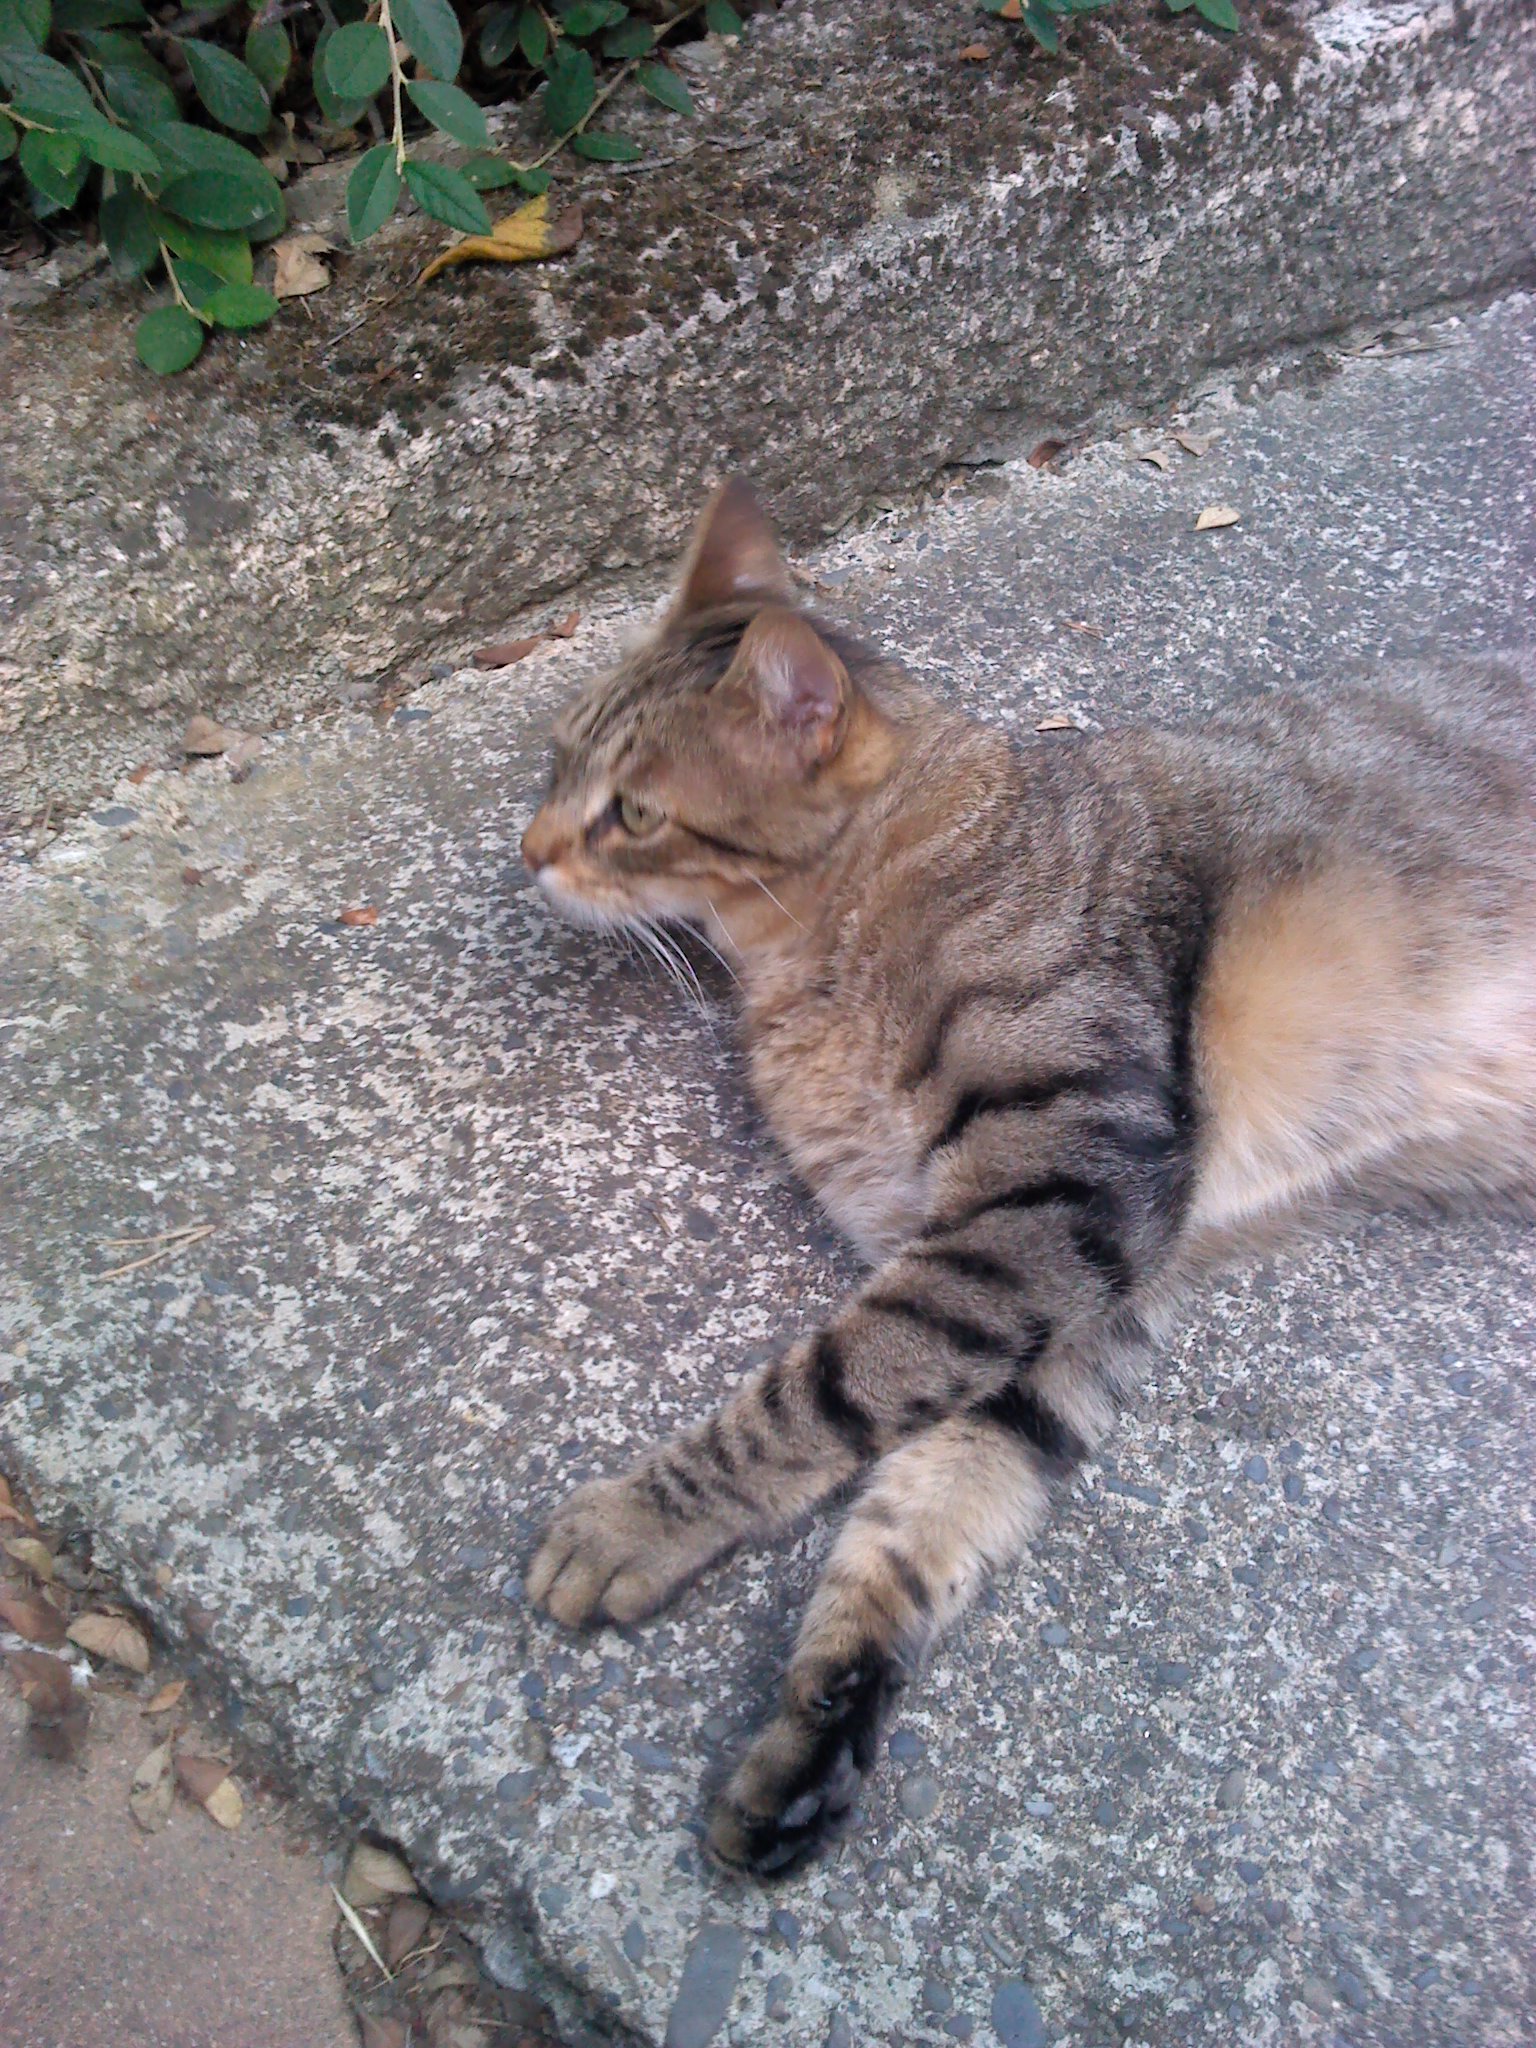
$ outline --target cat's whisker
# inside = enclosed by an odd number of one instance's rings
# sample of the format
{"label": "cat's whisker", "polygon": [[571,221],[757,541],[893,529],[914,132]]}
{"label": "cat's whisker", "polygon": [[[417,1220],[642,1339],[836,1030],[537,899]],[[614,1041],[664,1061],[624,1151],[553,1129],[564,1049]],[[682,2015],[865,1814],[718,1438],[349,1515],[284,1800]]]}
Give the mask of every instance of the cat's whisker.
{"label": "cat's whisker", "polygon": [[754,874],[749,877],[757,886],[791,923],[795,924],[802,931],[808,930],[801,920],[795,917],[761,878]]}

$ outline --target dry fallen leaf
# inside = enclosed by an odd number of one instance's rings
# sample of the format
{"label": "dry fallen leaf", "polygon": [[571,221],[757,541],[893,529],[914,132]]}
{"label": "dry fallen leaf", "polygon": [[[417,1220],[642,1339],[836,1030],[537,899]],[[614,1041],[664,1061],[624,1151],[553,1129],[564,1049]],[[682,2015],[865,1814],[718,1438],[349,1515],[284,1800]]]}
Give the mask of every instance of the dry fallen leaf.
{"label": "dry fallen leaf", "polygon": [[2,1546],[6,1553],[42,1581],[51,1582],[55,1576],[54,1559],[44,1543],[33,1535],[5,1539]]}
{"label": "dry fallen leaf", "polygon": [[30,1642],[51,1648],[61,1646],[66,1638],[64,1617],[48,1602],[39,1596],[25,1596],[0,1585],[0,1623]]}
{"label": "dry fallen leaf", "polygon": [[186,1689],[187,1680],[177,1679],[162,1685],[152,1698],[141,1706],[140,1713],[145,1716],[154,1715],[168,1710],[178,1704]]}
{"label": "dry fallen leaf", "polygon": [[167,1825],[172,1809],[175,1782],[172,1773],[173,1741],[170,1737],[146,1754],[135,1770],[129,1793],[130,1812],[138,1825],[146,1833],[157,1833]]}
{"label": "dry fallen leaf", "polygon": [[1216,440],[1220,438],[1219,431],[1204,435],[1198,435],[1181,430],[1176,432],[1173,437],[1180,447],[1194,457],[1200,457],[1207,453]]}
{"label": "dry fallen leaf", "polygon": [[1028,466],[1037,469],[1044,469],[1064,451],[1066,444],[1059,439],[1049,438],[1040,442],[1032,449],[1027,458]]}
{"label": "dry fallen leaf", "polygon": [[391,1907],[386,1925],[383,1945],[386,1962],[391,1970],[397,1970],[402,1962],[419,1944],[430,1922],[432,1910],[426,1901],[416,1896],[398,1896]]}
{"label": "dry fallen leaf", "polygon": [[1035,725],[1034,730],[1038,732],[1073,731],[1078,730],[1074,722],[1070,717],[1060,713],[1049,715]]}
{"label": "dry fallen leaf", "polygon": [[485,669],[501,668],[514,664],[534,652],[547,637],[543,634],[504,643],[495,643],[476,650],[471,657],[475,666]]}
{"label": "dry fallen leaf", "polygon": [[9,1482],[0,1475],[0,1520],[19,1524],[25,1530],[36,1531],[38,1525],[29,1512],[17,1504]]}
{"label": "dry fallen leaf", "polygon": [[360,2018],[362,2048],[407,2048],[408,2032],[405,2022],[392,2015],[362,2014]]}
{"label": "dry fallen leaf", "polygon": [[70,1665],[59,1658],[40,1651],[13,1652],[9,1661],[22,1698],[28,1706],[28,1740],[35,1753],[55,1761],[69,1761],[78,1753],[89,1724],[90,1698],[74,1686]]}
{"label": "dry fallen leaf", "polygon": [[1020,0],[1006,0],[1006,4],[999,10],[998,18],[1005,20],[1015,21],[1023,19],[1023,8]]}
{"label": "dry fallen leaf", "polygon": [[432,259],[421,272],[417,284],[424,284],[448,268],[470,261],[519,262],[560,255],[573,248],[582,236],[584,224],[580,207],[573,206],[553,219],[549,218],[549,198],[547,194],[529,202],[495,223],[489,236],[465,236]]}
{"label": "dry fallen leaf", "polygon": [[189,719],[183,735],[182,750],[185,755],[196,757],[212,757],[223,753],[236,744],[243,736],[238,730],[226,727],[202,714],[195,714]]}
{"label": "dry fallen leaf", "polygon": [[156,764],[151,762],[142,764],[128,773],[127,779],[130,784],[141,786],[154,771]]}
{"label": "dry fallen leaf", "polygon": [[373,926],[377,923],[379,914],[377,908],[372,906],[360,906],[341,910],[339,921],[345,926],[356,928]]}
{"label": "dry fallen leaf", "polygon": [[1168,455],[1160,449],[1137,451],[1136,459],[1154,466],[1161,472],[1167,472],[1171,465]]}
{"label": "dry fallen leaf", "polygon": [[991,48],[986,44],[978,42],[963,47],[958,54],[960,62],[983,63],[989,61],[992,54]]}
{"label": "dry fallen leaf", "polygon": [[546,630],[549,637],[566,639],[573,637],[580,623],[581,613],[577,610],[570,613],[558,622],[549,626]]}
{"label": "dry fallen leaf", "polygon": [[86,1613],[78,1617],[67,1629],[68,1638],[93,1655],[106,1659],[140,1675],[146,1674],[151,1666],[149,1645],[143,1633],[125,1617],[101,1613]]}
{"label": "dry fallen leaf", "polygon": [[416,1890],[415,1880],[405,1863],[392,1852],[367,1842],[358,1842],[348,1862],[342,1888],[343,1896],[350,1905],[366,1908],[380,1903],[387,1897],[412,1895]]}
{"label": "dry fallen leaf", "polygon": [[285,237],[274,245],[275,270],[272,287],[273,295],[280,300],[305,296],[325,290],[331,282],[331,273],[319,257],[332,251],[332,244],[322,235],[311,231]]}
{"label": "dry fallen leaf", "polygon": [[231,1831],[239,1826],[243,1815],[243,1800],[237,1783],[229,1773],[229,1765],[209,1757],[178,1755],[175,1760],[176,1777],[184,1792],[201,1806],[220,1827]]}
{"label": "dry fallen leaf", "polygon": [[1241,515],[1237,509],[1226,505],[1218,505],[1204,508],[1198,515],[1195,527],[1196,532],[1232,526],[1239,522]]}

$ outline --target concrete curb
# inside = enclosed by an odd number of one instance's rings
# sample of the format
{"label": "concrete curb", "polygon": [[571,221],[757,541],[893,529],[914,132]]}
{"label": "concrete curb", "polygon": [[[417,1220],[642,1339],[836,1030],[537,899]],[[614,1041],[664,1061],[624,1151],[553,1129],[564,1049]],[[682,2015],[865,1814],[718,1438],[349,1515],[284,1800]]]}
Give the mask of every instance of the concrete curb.
{"label": "concrete curb", "polygon": [[[22,819],[51,799],[68,803],[170,742],[192,708],[258,728],[420,680],[431,648],[501,634],[513,612],[594,572],[647,563],[675,548],[708,480],[745,462],[796,537],[835,527],[875,491],[919,486],[943,465],[1015,450],[1107,407],[1153,406],[1213,365],[1519,279],[1536,268],[1529,198],[1536,119],[1536,16],[1525,0],[1343,0],[1255,5],[1253,33],[1230,45],[1150,15],[1124,36],[1087,21],[1077,70],[1026,61],[1009,41],[987,67],[955,62],[970,16],[879,0],[810,0],[754,23],[742,54],[696,45],[709,140],[686,161],[642,178],[582,184],[593,226],[575,261],[538,275],[473,277],[359,324],[357,293],[337,291],[263,337],[223,346],[172,384],[121,367],[137,299],[100,284],[15,319],[0,364],[0,603],[10,614],[0,673],[0,812]],[[388,254],[405,278],[425,245],[419,223],[399,228]]]}

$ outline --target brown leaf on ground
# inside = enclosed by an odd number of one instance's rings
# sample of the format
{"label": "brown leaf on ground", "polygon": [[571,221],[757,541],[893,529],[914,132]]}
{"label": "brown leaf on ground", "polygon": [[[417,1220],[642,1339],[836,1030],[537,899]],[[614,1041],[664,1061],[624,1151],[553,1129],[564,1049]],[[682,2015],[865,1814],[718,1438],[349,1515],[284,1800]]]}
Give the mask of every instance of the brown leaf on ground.
{"label": "brown leaf on ground", "polygon": [[1064,451],[1066,443],[1058,439],[1048,438],[1038,443],[1031,451],[1027,458],[1028,466],[1037,469],[1044,469]]}
{"label": "brown leaf on ground", "polygon": [[177,1755],[175,1759],[176,1778],[183,1791],[203,1808],[218,1825],[228,1830],[238,1827],[243,1816],[243,1798],[227,1764],[215,1758]]}
{"label": "brown leaf on ground", "polygon": [[551,220],[549,213],[549,198],[547,194],[529,202],[494,224],[490,235],[465,236],[432,259],[417,277],[418,286],[426,283],[448,268],[472,261],[517,262],[541,259],[567,253],[580,239],[585,228],[580,207],[574,205]]}
{"label": "brown leaf on ground", "polygon": [[495,643],[475,650],[471,657],[475,666],[484,669],[494,669],[509,666],[521,660],[534,651],[542,644],[546,636],[541,634],[527,638],[503,643]]}
{"label": "brown leaf on ground", "polygon": [[0,1523],[16,1524],[25,1532],[37,1532],[39,1525],[29,1511],[17,1502],[8,1481],[0,1476]]}
{"label": "brown leaf on ground", "polygon": [[50,1603],[41,1597],[21,1594],[0,1585],[0,1623],[30,1642],[51,1648],[61,1646],[66,1639],[66,1626],[64,1618]]}
{"label": "brown leaf on ground", "polygon": [[54,1761],[71,1761],[78,1753],[89,1726],[90,1696],[74,1687],[70,1666],[63,1660],[39,1651],[12,1652],[9,1662],[20,1693],[29,1710],[28,1741],[35,1753]]}
{"label": "brown leaf on ground", "polygon": [[1161,473],[1166,473],[1171,466],[1169,457],[1166,452],[1160,449],[1137,451],[1136,460],[1155,466]]}
{"label": "brown leaf on ground", "polygon": [[324,235],[309,231],[285,237],[274,245],[275,270],[272,288],[274,296],[280,300],[305,296],[325,290],[332,281],[330,270],[318,259],[322,253],[331,253],[332,245]]}
{"label": "brown leaf on ground", "polygon": [[185,755],[197,758],[213,757],[222,754],[237,743],[243,736],[237,729],[227,727],[202,714],[194,714],[188,721],[183,735],[182,750]]}
{"label": "brown leaf on ground", "polygon": [[240,738],[234,746],[228,750],[225,759],[231,782],[238,784],[248,779],[252,772],[255,762],[263,747],[263,740],[260,735],[246,734]]}
{"label": "brown leaf on ground", "polygon": [[149,1645],[142,1631],[124,1616],[101,1613],[87,1613],[79,1616],[67,1629],[68,1638],[93,1655],[106,1659],[140,1675],[148,1674],[151,1659]]}
{"label": "brown leaf on ground", "polygon": [[388,1916],[382,1945],[386,1962],[391,1970],[397,1970],[402,1962],[419,1944],[431,1921],[431,1909],[426,1901],[416,1896],[400,1896],[395,1899]]}
{"label": "brown leaf on ground", "polygon": [[360,2018],[362,2048],[407,2048],[408,2032],[406,2023],[396,2016],[364,2014]]}
{"label": "brown leaf on ground", "polygon": [[957,54],[960,61],[972,63],[984,63],[990,60],[993,53],[991,48],[987,44],[978,42],[963,47]]}
{"label": "brown leaf on ground", "polygon": [[1173,437],[1180,447],[1192,456],[1199,457],[1205,455],[1220,436],[1219,431],[1204,435],[1197,435],[1183,430],[1175,432]]}
{"label": "brown leaf on ground", "polygon": [[359,1842],[350,1855],[341,1893],[350,1905],[364,1908],[379,1904],[387,1897],[408,1896],[416,1892],[415,1880],[405,1863],[392,1852],[367,1842]]}
{"label": "brown leaf on ground", "polygon": [[190,865],[184,867],[181,873],[181,880],[184,886],[198,886],[204,881],[204,871]]}
{"label": "brown leaf on ground", "polygon": [[1016,21],[1023,19],[1023,8],[1020,0],[1006,0],[1006,4],[999,10],[998,18],[1005,20]]}
{"label": "brown leaf on ground", "polygon": [[566,615],[563,619],[545,629],[550,637],[568,639],[574,635],[580,623],[581,614],[579,609]]}
{"label": "brown leaf on ground", "polygon": [[1038,732],[1075,731],[1079,729],[1070,717],[1059,713],[1050,715],[1035,724],[1034,730]]}
{"label": "brown leaf on ground", "polygon": [[172,1770],[173,1742],[170,1737],[147,1753],[135,1770],[129,1794],[130,1811],[136,1823],[146,1833],[157,1833],[167,1825],[173,1806],[175,1782]]}
{"label": "brown leaf on ground", "polygon": [[371,927],[377,923],[379,914],[377,908],[372,906],[360,906],[344,909],[340,912],[339,921],[345,926],[356,928]]}
{"label": "brown leaf on ground", "polygon": [[187,1680],[176,1679],[161,1686],[151,1699],[140,1707],[141,1715],[148,1716],[167,1711],[178,1704],[186,1690]]}
{"label": "brown leaf on ground", "polygon": [[2,1546],[6,1553],[36,1577],[45,1582],[50,1582],[56,1577],[53,1556],[39,1538],[28,1535],[5,1539]]}
{"label": "brown leaf on ground", "polygon": [[133,785],[138,786],[142,785],[154,771],[156,764],[151,762],[142,764],[129,772],[126,779]]}
{"label": "brown leaf on ground", "polygon": [[1198,514],[1194,529],[1199,532],[1232,526],[1239,522],[1241,515],[1236,508],[1226,505],[1216,505],[1204,509]]}

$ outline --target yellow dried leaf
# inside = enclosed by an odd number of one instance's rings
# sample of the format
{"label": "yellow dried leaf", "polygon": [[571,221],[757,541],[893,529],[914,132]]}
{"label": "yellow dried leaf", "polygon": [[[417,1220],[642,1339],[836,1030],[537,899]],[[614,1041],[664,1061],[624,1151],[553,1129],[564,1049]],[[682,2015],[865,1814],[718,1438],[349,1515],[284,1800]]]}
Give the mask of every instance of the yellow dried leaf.
{"label": "yellow dried leaf", "polygon": [[343,1882],[342,1891],[348,1903],[365,1908],[378,1904],[386,1897],[412,1895],[416,1890],[415,1880],[404,1862],[391,1852],[368,1842],[359,1842],[351,1853]]}
{"label": "yellow dried leaf", "polygon": [[432,259],[421,272],[417,284],[424,284],[448,268],[472,261],[517,262],[541,259],[567,253],[582,236],[584,225],[581,209],[573,206],[553,219],[549,218],[549,199],[546,193],[493,224],[491,236],[465,236]]}
{"label": "yellow dried leaf", "polygon": [[25,1536],[6,1539],[3,1545],[5,1552],[43,1582],[51,1582],[55,1576],[53,1556],[37,1537]]}
{"label": "yellow dried leaf", "polygon": [[1035,724],[1034,730],[1038,732],[1071,731],[1078,729],[1070,717],[1059,713],[1050,715]]}
{"label": "yellow dried leaf", "polygon": [[68,1638],[93,1655],[106,1659],[140,1675],[146,1674],[150,1667],[150,1652],[146,1638],[132,1622],[121,1616],[88,1612],[78,1617],[67,1629]]}
{"label": "yellow dried leaf", "polygon": [[205,1811],[224,1830],[233,1830],[239,1827],[243,1818],[243,1799],[238,1785],[233,1777],[225,1777],[203,1802]]}
{"label": "yellow dried leaf", "polygon": [[155,1715],[168,1710],[178,1704],[186,1689],[187,1680],[177,1679],[164,1684],[139,1710],[143,1716]]}
{"label": "yellow dried leaf", "polygon": [[135,1769],[129,1796],[130,1812],[144,1833],[155,1833],[164,1828],[170,1817],[174,1795],[174,1780],[172,1776],[172,1742],[168,1739],[150,1751]]}
{"label": "yellow dried leaf", "polygon": [[310,232],[285,237],[274,245],[275,268],[272,288],[274,296],[280,300],[308,295],[327,289],[332,280],[330,271],[318,256],[331,250],[331,244],[321,235]]}
{"label": "yellow dried leaf", "polygon": [[232,1829],[238,1827],[243,1816],[243,1800],[237,1784],[229,1774],[229,1766],[216,1758],[177,1755],[175,1759],[176,1778],[185,1793],[202,1806],[221,1828]]}
{"label": "yellow dried leaf", "polygon": [[1239,522],[1241,515],[1236,508],[1224,504],[1204,508],[1198,515],[1195,530],[1202,531],[1232,526]]}

